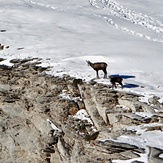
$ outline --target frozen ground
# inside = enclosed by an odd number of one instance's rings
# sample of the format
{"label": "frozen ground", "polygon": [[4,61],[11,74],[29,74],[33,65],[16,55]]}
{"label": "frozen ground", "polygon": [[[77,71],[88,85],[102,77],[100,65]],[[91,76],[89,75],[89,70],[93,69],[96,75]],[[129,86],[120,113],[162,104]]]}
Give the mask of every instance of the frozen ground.
{"label": "frozen ground", "polygon": [[[138,1],[130,0],[73,0],[69,1],[63,0],[9,0],[11,1],[1,0],[0,7],[0,30],[6,30],[6,32],[0,32],[0,43],[11,48],[0,51],[0,57],[8,59],[2,62],[4,64],[9,64],[9,60],[13,58],[36,57],[43,58],[43,66],[54,66],[50,73],[54,75],[61,76],[64,74],[68,74],[77,78],[81,78],[87,81],[95,78],[95,72],[92,68],[87,66],[86,59],[95,62],[104,61],[108,63],[108,75],[121,75],[124,79],[124,90],[143,94],[145,96],[142,100],[147,101],[148,97],[155,95],[159,96],[162,103],[163,101],[163,23],[163,12],[162,8],[163,4],[163,0],[157,0],[153,1],[149,0]],[[106,84],[110,84],[109,79],[100,79],[96,81]],[[101,71],[100,76],[104,76]]]}

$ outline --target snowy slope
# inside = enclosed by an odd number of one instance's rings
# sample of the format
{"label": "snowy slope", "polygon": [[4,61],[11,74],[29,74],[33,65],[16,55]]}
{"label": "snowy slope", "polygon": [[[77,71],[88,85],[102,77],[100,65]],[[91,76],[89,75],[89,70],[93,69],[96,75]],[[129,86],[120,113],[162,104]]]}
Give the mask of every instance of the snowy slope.
{"label": "snowy slope", "polygon": [[[13,0],[7,1],[2,0],[0,7],[1,29],[5,29],[7,31],[1,34],[1,43],[11,47],[1,52],[1,55],[7,58],[28,57],[26,56],[44,58],[46,64],[54,66],[52,73],[55,75],[69,74],[76,77],[81,77],[86,80],[89,80],[95,77],[95,73],[91,68],[87,66],[85,60],[91,60],[92,62],[101,61],[106,61],[108,64],[108,71],[109,75],[118,74],[128,76],[133,76],[133,78],[129,78],[123,81],[126,83],[126,90],[139,92],[149,94],[153,94],[155,93],[162,97],[163,85],[162,65],[163,33],[162,23],[163,17],[161,7],[162,2],[158,0],[151,2],[150,0],[133,2],[135,1],[109,0],[89,0],[91,1],[82,0],[67,2],[69,1],[49,0],[45,1],[41,0],[17,0],[16,2]],[[136,86],[131,88],[130,86]]]}
{"label": "snowy slope", "polygon": [[[104,61],[108,63],[108,75],[114,75],[118,74],[124,77],[124,91],[136,92],[145,95],[144,102],[149,97],[155,95],[161,97],[160,102],[163,102],[163,43],[163,12],[162,8],[163,4],[163,0],[157,0],[153,1],[149,0],[99,0],[73,0],[69,1],[63,0],[6,0],[1,0],[0,7],[0,30],[6,30],[6,32],[0,32],[0,43],[10,47],[0,51],[0,58],[8,59],[0,64],[10,64],[8,61],[13,58],[36,57],[43,58],[43,66],[53,66],[52,70],[47,73],[60,76],[64,74],[68,74],[77,78],[81,78],[88,81],[96,77],[95,71],[86,65],[86,59],[93,62]],[[110,84],[109,79],[100,79],[96,81],[106,84]],[[104,76],[101,71],[100,76]]]}

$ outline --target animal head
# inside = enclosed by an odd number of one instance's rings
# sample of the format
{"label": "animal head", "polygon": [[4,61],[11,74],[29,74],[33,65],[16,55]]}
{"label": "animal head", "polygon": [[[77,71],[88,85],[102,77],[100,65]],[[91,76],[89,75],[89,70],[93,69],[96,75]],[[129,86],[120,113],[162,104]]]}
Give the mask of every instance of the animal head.
{"label": "animal head", "polygon": [[86,61],[88,65],[89,67],[91,63],[89,60],[88,60],[86,60]]}

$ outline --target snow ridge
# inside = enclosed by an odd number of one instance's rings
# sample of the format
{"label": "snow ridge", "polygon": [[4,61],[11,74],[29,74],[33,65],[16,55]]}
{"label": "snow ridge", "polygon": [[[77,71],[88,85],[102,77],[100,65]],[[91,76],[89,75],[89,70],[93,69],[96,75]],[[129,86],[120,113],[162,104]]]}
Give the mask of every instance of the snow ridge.
{"label": "snow ridge", "polygon": [[[90,0],[90,4],[95,7],[98,8],[107,9],[111,15],[118,17],[118,18],[126,20],[136,25],[139,25],[148,30],[151,30],[159,35],[159,37],[163,35],[163,25],[160,21],[156,20],[151,17],[147,15],[143,15],[142,13],[138,13],[135,11],[133,11],[121,5],[115,1],[113,0]],[[104,21],[118,29],[126,32],[129,34],[144,38],[149,40],[159,42],[163,42],[163,39],[151,38],[151,37],[126,28],[127,27],[122,27],[113,22],[113,20],[105,16],[101,16],[101,17]]]}
{"label": "snow ridge", "polygon": [[[106,23],[110,26],[110,25],[117,29],[127,33],[128,34],[148,40],[156,42],[163,42],[163,25],[159,20],[155,20],[155,19],[147,15],[143,15],[142,13],[138,13],[135,11],[133,11],[125,7],[113,0],[89,0],[90,5],[91,5],[96,8],[100,9],[104,9],[107,11],[107,15],[95,14],[93,14],[94,16],[99,17]],[[138,25],[149,31],[152,31],[157,34],[157,38],[154,38],[154,36],[150,36],[144,33],[135,31],[128,28],[119,24],[115,23],[111,17],[112,16],[114,16],[120,19],[122,19],[131,23],[135,25]],[[56,7],[56,6],[49,4],[45,4],[33,1],[34,0],[25,0],[25,2],[38,6],[48,8],[59,11],[65,11],[64,9]]]}
{"label": "snow ridge", "polygon": [[48,8],[59,11],[63,11],[63,9],[59,9],[59,8],[53,5],[48,4],[46,5],[42,3],[36,2],[32,0],[23,0],[26,2],[30,4],[31,4],[42,7],[47,8]]}

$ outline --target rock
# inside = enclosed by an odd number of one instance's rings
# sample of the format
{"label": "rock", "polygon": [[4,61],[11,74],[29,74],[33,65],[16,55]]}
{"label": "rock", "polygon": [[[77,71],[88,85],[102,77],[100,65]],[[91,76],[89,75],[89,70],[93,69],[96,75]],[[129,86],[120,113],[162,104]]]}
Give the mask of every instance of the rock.
{"label": "rock", "polygon": [[[1,162],[23,162],[25,163],[32,162],[48,163],[55,162],[65,163],[80,162],[84,163],[93,162],[99,163],[106,162],[110,163],[114,160],[126,160],[135,158],[139,158],[139,154],[144,154],[144,149],[131,144],[116,142],[117,137],[123,135],[137,137],[136,131],[127,129],[132,126],[142,127],[147,132],[156,130],[162,132],[162,127],[163,118],[162,109],[159,102],[159,98],[155,97],[149,99],[149,105],[139,101],[139,95],[125,92],[119,92],[113,90],[107,86],[94,82],[86,83],[81,79],[75,79],[67,75],[63,76],[63,78],[51,76],[45,73],[51,67],[40,67],[41,59],[37,58],[29,58],[25,59],[12,59],[13,66],[0,65],[0,140],[0,158]],[[162,149],[151,147],[145,147],[149,149],[149,163],[162,161],[162,157],[157,157],[162,153]],[[153,114],[150,116],[142,116],[146,114]],[[158,124],[154,126],[150,126],[150,124]],[[136,163],[141,161],[132,161]],[[0,61],[4,61],[3,57]],[[49,121],[53,123],[51,125]]]}
{"label": "rock", "polygon": [[157,163],[155,162],[159,163],[163,162],[163,158],[160,157],[160,156],[163,152],[163,150],[153,147],[149,147],[149,163]]}
{"label": "rock", "polygon": [[0,58],[0,62],[4,61],[5,59],[4,58]]}
{"label": "rock", "polygon": [[150,98],[149,97],[148,101],[150,104],[155,105],[161,105],[160,101],[159,103],[160,98],[156,96],[154,96]]}

